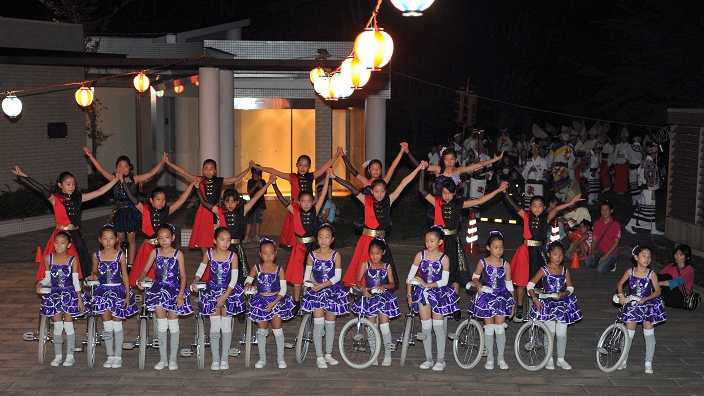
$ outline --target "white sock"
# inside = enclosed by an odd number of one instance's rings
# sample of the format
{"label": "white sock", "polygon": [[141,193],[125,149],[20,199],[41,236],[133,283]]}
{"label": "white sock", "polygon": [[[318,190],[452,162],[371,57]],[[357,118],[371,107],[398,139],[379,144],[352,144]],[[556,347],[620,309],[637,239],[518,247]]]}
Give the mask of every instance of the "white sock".
{"label": "white sock", "polygon": [[313,330],[313,341],[315,349],[316,356],[320,357],[324,356],[322,343],[323,332],[325,328],[325,321],[323,317],[318,318],[313,318],[314,325]]}
{"label": "white sock", "polygon": [[437,360],[444,360],[446,340],[447,336],[444,327],[444,320],[442,319],[438,320],[433,318],[432,322],[433,326],[433,331],[435,332],[437,348]]}

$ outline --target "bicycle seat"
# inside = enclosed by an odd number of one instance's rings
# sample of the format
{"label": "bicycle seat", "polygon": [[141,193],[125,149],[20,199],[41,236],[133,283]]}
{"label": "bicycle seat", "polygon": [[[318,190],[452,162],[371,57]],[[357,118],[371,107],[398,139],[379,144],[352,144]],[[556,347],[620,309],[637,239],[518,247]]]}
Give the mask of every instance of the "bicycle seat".
{"label": "bicycle seat", "polygon": [[305,287],[307,288],[311,288],[315,285],[314,284],[312,281],[308,280],[303,283],[304,288]]}
{"label": "bicycle seat", "polygon": [[147,289],[152,287],[154,283],[153,279],[149,278],[144,278],[140,284],[140,287],[144,289]]}
{"label": "bicycle seat", "polygon": [[49,286],[42,286],[40,289],[40,294],[44,295],[52,293],[51,292],[51,287]]}
{"label": "bicycle seat", "polygon": [[253,295],[257,293],[257,290],[255,289],[246,289],[243,294],[245,295],[249,295],[249,296]]}
{"label": "bicycle seat", "polygon": [[474,289],[476,289],[476,287],[475,283],[470,281],[470,282],[467,283],[465,287],[466,289],[466,290],[470,291]]}
{"label": "bicycle seat", "polygon": [[557,293],[538,293],[538,298],[541,299],[552,299],[556,298],[559,294]]}
{"label": "bicycle seat", "polygon": [[84,283],[86,287],[93,288],[99,286],[100,284],[99,280],[84,280]]}
{"label": "bicycle seat", "polygon": [[418,279],[412,278],[414,279],[411,279],[408,283],[415,286],[419,286],[421,285],[420,281],[416,280]]}
{"label": "bicycle seat", "polygon": [[[625,306],[626,305],[633,305],[639,301],[641,299],[637,296],[633,295],[632,295],[625,296],[626,300]],[[612,299],[614,303],[619,304],[620,304],[619,294],[615,294]]]}
{"label": "bicycle seat", "polygon": [[492,294],[494,290],[490,287],[488,286],[482,286],[481,289],[482,293],[485,293]]}
{"label": "bicycle seat", "polygon": [[194,289],[196,291],[201,291],[206,289],[207,284],[206,282],[202,282],[198,281],[200,282],[196,282]]}

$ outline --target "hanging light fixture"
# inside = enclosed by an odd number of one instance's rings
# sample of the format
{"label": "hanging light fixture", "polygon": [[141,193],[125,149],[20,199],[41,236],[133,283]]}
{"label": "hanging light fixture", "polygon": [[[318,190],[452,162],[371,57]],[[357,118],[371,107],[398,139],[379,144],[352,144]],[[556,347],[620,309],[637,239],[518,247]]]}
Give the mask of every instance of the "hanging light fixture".
{"label": "hanging light fixture", "polygon": [[145,92],[150,86],[150,79],[142,72],[141,72],[133,79],[133,84],[136,90],[141,93]]}
{"label": "hanging light fixture", "polygon": [[369,82],[371,75],[371,71],[364,66],[358,58],[354,57],[349,57],[341,64],[341,72],[345,78],[349,81],[351,87],[355,89],[360,89]]}
{"label": "hanging light fixture", "polygon": [[183,92],[185,88],[184,87],[183,85],[175,85],[174,88],[174,92],[177,94],[179,94]]}
{"label": "hanging light fixture", "polygon": [[2,109],[5,115],[11,118],[14,118],[19,116],[22,110],[22,104],[21,100],[12,94],[8,94],[2,102]]}
{"label": "hanging light fixture", "polygon": [[367,28],[356,37],[354,45],[354,51],[357,57],[365,67],[374,71],[378,71],[390,61],[393,51],[393,41],[390,35],[380,28],[376,27]]}
{"label": "hanging light fixture", "polygon": [[319,66],[317,66],[311,70],[309,74],[309,77],[312,84],[314,84],[317,77],[325,75],[325,72],[323,68]]}
{"label": "hanging light fixture", "polygon": [[422,12],[433,4],[434,0],[391,0],[391,2],[395,7],[401,11],[403,16],[409,17],[413,17],[422,16]]}
{"label": "hanging light fixture", "polygon": [[343,99],[347,98],[354,92],[354,88],[350,84],[350,80],[344,76],[342,72],[336,72],[330,79],[329,86],[330,84],[332,97],[335,99]]}
{"label": "hanging light fixture", "polygon": [[328,83],[329,78],[325,75],[321,75],[316,78],[314,82],[314,90],[321,96],[326,97],[325,92],[327,91]]}
{"label": "hanging light fixture", "polygon": [[165,92],[163,91],[165,90],[159,90],[155,91],[156,96],[159,97],[163,97]]}
{"label": "hanging light fixture", "polygon": [[75,94],[75,98],[78,104],[83,107],[87,107],[91,105],[93,101],[93,95],[94,97],[93,89],[88,87],[82,87],[77,90]]}

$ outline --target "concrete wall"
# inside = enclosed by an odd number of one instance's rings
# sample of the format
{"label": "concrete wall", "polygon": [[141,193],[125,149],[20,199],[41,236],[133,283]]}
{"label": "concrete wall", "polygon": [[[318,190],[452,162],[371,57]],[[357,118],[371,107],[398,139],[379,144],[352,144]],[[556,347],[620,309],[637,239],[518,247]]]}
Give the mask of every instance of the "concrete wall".
{"label": "concrete wall", "polygon": [[34,49],[64,51],[74,51],[83,52],[84,45],[83,40],[83,27],[79,24],[60,23],[52,22],[17,19],[0,17],[0,47]]}

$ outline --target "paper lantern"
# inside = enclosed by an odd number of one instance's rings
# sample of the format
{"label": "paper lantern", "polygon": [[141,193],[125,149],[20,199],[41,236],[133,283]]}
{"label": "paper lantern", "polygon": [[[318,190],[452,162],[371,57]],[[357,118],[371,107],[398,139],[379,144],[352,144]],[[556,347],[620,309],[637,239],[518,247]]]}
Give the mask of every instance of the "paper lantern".
{"label": "paper lantern", "polygon": [[358,89],[367,84],[371,76],[371,71],[364,66],[359,59],[350,57],[343,62],[341,66],[341,73],[349,82],[351,87]]}
{"label": "paper lantern", "polygon": [[325,75],[325,71],[320,66],[316,66],[315,68],[310,71],[309,76],[311,83],[315,84],[315,79],[320,76],[324,76]]}
{"label": "paper lantern", "polygon": [[87,87],[82,87],[77,90],[75,94],[75,98],[78,104],[83,107],[87,107],[91,105],[93,101],[94,94],[92,89]]}
{"label": "paper lantern", "polygon": [[184,87],[183,85],[175,85],[174,88],[174,92],[177,94],[179,94],[183,92],[185,88]]}
{"label": "paper lantern", "polygon": [[22,104],[21,100],[14,95],[9,93],[2,102],[2,109],[5,115],[11,118],[15,118],[15,117],[19,116],[22,110]]}
{"label": "paper lantern", "polygon": [[326,97],[325,94],[327,92],[328,88],[328,83],[329,79],[328,77],[323,75],[316,78],[314,82],[314,90],[321,96]]}
{"label": "paper lantern", "polygon": [[354,92],[354,88],[350,84],[349,79],[344,76],[341,72],[336,72],[330,79],[329,83],[331,90],[331,97],[335,99],[343,99],[347,98]]}
{"label": "paper lantern", "polygon": [[422,15],[422,11],[426,10],[429,6],[433,4],[434,0],[391,0],[391,2],[395,7],[401,11],[403,16],[411,17],[420,16]]}
{"label": "paper lantern", "polygon": [[359,34],[355,40],[354,49],[356,56],[364,66],[374,71],[378,71],[390,61],[393,51],[393,41],[390,35],[379,28],[366,28],[363,32]]}
{"label": "paper lantern", "polygon": [[133,84],[136,90],[141,93],[146,91],[150,86],[150,81],[148,77],[143,73],[140,72],[133,80]]}

